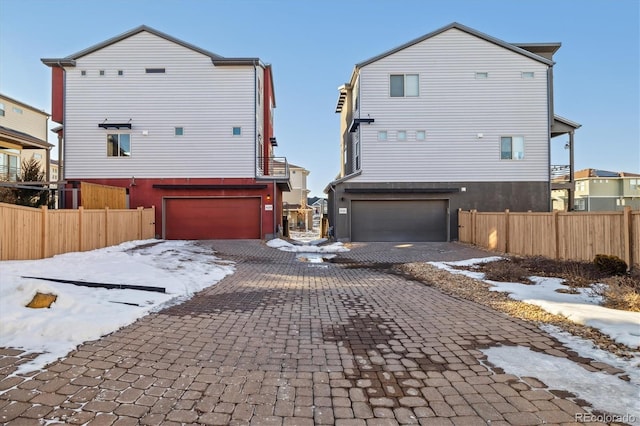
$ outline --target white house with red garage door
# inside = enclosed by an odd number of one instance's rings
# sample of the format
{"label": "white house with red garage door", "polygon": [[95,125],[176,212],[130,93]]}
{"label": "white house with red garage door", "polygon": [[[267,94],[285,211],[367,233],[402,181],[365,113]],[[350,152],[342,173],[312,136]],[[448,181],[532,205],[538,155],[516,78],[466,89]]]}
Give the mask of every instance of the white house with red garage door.
{"label": "white house with red garage door", "polygon": [[[275,157],[274,148],[277,144],[273,126],[273,111],[276,107],[271,66],[256,58],[226,58],[182,41],[147,26],[141,26],[64,58],[46,58],[41,61],[52,68],[52,120],[62,124],[63,148],[63,177],[68,186],[77,186],[81,181],[128,188],[130,208],[156,206],[156,232],[158,237],[169,239],[193,239],[272,238],[282,226],[282,192],[290,190],[288,165],[285,158]],[[71,195],[66,196],[66,205],[72,207]]]}

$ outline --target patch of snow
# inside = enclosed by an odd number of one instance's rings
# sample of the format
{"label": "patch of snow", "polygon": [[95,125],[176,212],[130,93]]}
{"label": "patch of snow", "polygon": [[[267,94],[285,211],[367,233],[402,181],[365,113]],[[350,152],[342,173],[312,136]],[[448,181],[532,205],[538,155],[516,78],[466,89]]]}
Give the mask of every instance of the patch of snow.
{"label": "patch of snow", "polygon": [[327,245],[320,246],[312,245],[295,245],[281,239],[273,239],[267,242],[268,247],[276,248],[283,251],[301,253],[337,253],[350,251],[340,242],[338,242]]}
{"label": "patch of snow", "polygon": [[571,360],[533,351],[526,347],[520,346],[500,346],[481,350],[486,356],[490,363],[504,370],[505,373],[521,377],[534,377],[543,382],[551,389],[564,390],[572,393],[578,397],[587,401],[596,409],[605,411],[618,416],[626,416],[630,419],[640,420],[639,386],[604,372],[593,372],[585,369]]}

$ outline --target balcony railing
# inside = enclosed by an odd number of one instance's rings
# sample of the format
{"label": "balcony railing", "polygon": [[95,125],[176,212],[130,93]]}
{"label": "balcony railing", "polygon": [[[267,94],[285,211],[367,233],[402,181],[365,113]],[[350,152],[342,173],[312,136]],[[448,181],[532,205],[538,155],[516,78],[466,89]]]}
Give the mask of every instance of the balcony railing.
{"label": "balcony railing", "polygon": [[570,171],[570,166],[568,165],[551,165],[550,168],[550,178],[552,181],[555,180],[559,180],[563,178],[568,181],[570,177],[569,175]]}
{"label": "balcony railing", "polygon": [[258,157],[256,167],[256,177],[260,179],[283,181],[288,181],[290,176],[289,165],[285,157]]}

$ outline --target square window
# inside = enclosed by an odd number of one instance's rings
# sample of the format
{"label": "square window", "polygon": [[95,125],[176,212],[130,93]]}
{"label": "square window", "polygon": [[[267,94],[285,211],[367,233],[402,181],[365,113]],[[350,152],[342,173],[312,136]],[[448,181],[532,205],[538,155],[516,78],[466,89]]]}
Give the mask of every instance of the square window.
{"label": "square window", "polygon": [[417,132],[416,130],[416,140],[417,140],[421,141],[426,139],[426,131],[422,130],[418,130]]}
{"label": "square window", "polygon": [[86,70],[81,70],[81,76],[86,76],[87,74]]}
{"label": "square window", "polygon": [[475,78],[478,79],[487,79],[488,77],[488,72],[476,72],[475,74]]}
{"label": "square window", "polygon": [[379,131],[378,134],[378,140],[381,141],[386,141],[387,139],[387,131]]}
{"label": "square window", "polygon": [[240,136],[241,134],[241,127],[233,127],[232,130],[232,135],[235,136]]}
{"label": "square window", "polygon": [[175,127],[174,130],[174,135],[176,136],[180,136],[184,135],[184,128],[182,127]]}
{"label": "square window", "polygon": [[118,76],[123,76],[124,73],[123,70],[118,70]]}
{"label": "square window", "polygon": [[105,74],[105,70],[100,70],[99,73],[100,76],[104,76]]}
{"label": "square window", "polygon": [[131,157],[131,151],[130,134],[107,134],[107,157]]}
{"label": "square window", "polygon": [[521,78],[524,79],[533,79],[534,77],[534,72],[522,72],[521,74]]}
{"label": "square window", "polygon": [[397,132],[397,140],[400,141],[406,141],[407,137],[406,131],[402,130],[401,130]]}
{"label": "square window", "polygon": [[419,78],[418,74],[392,74],[389,81],[390,93],[390,97],[417,97],[419,94]]}
{"label": "square window", "polygon": [[520,136],[511,136],[507,137],[501,137],[501,159],[506,160],[520,160],[524,159],[524,137]]}

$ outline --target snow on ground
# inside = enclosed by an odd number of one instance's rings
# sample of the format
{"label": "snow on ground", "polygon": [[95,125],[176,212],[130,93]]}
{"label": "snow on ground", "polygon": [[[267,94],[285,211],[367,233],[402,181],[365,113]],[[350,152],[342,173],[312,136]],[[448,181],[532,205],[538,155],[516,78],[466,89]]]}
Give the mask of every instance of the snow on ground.
{"label": "snow on ground", "polygon": [[454,269],[452,266],[468,266],[478,263],[501,259],[496,257],[489,257],[456,262],[429,262],[430,264],[455,274],[461,274],[482,280],[492,286],[489,290],[509,293],[509,297],[531,304],[536,305],[553,314],[562,315],[575,322],[593,327],[610,337],[615,341],[633,348],[640,348],[640,313],[607,308],[600,306],[601,298],[593,295],[590,289],[579,289],[580,293],[574,294],[558,292],[557,289],[570,290],[568,286],[562,284],[563,280],[556,278],[530,277],[534,284],[530,285],[520,283],[498,282],[484,279],[484,273]]}
{"label": "snow on ground", "polygon": [[614,375],[598,371],[594,372],[587,370],[571,360],[533,351],[526,347],[520,346],[500,346],[482,350],[489,362],[503,369],[505,373],[523,377],[534,377],[547,385],[551,389],[568,391],[580,398],[590,402],[595,409],[602,410],[618,416],[627,416],[627,421],[634,423],[640,419],[640,405],[638,397],[640,389],[638,383],[627,382]]}
{"label": "snow on ground", "polygon": [[[217,282],[234,271],[233,263],[220,260],[214,256],[212,249],[187,241],[142,240],[129,242],[98,250],[68,253],[41,260],[0,262],[0,347],[20,348],[29,353],[44,353],[27,364],[22,364],[16,374],[36,370],[65,355],[83,342],[97,339],[133,322],[148,313],[189,298],[196,292]],[[41,277],[104,283],[159,287],[166,288],[166,293],[135,290],[92,288],[28,278],[22,276]],[[33,309],[25,307],[37,292],[56,294],[58,299],[48,309]]]}
{"label": "snow on ground", "polygon": [[267,242],[268,247],[276,248],[283,251],[301,253],[337,253],[350,251],[342,243],[338,242],[326,245],[317,245],[307,244],[301,245],[293,244],[287,241],[280,239],[273,239]]}

